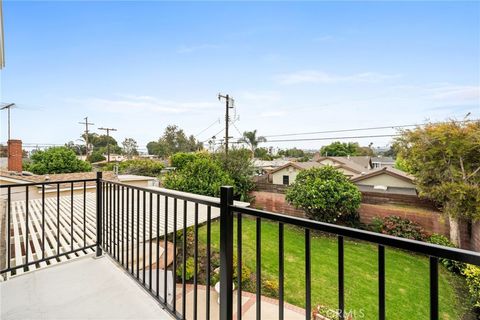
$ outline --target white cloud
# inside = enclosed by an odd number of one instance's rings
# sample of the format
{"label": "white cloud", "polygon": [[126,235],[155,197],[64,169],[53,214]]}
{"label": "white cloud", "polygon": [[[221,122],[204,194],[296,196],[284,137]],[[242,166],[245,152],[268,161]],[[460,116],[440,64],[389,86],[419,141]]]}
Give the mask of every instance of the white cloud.
{"label": "white cloud", "polygon": [[268,112],[263,112],[259,114],[260,117],[265,118],[275,118],[285,116],[287,113],[284,111],[266,111]]}
{"label": "white cloud", "polygon": [[444,100],[452,101],[450,100],[461,101],[475,101],[480,102],[480,86],[470,86],[448,85],[444,85],[446,86],[441,86],[430,89],[432,99],[446,101]]}
{"label": "white cloud", "polygon": [[149,96],[138,96],[126,95],[115,99],[99,98],[93,98],[79,99],[71,101],[97,110],[119,113],[126,113],[149,112],[160,113],[177,114],[199,110],[214,108],[218,104],[209,102],[182,102],[166,100],[161,100],[157,98]]}
{"label": "white cloud", "polygon": [[275,91],[245,91],[245,92],[239,94],[239,99],[248,104],[252,104],[252,103],[256,105],[269,104],[275,103],[281,100],[281,96],[279,92]]}
{"label": "white cloud", "polygon": [[402,75],[396,74],[391,75],[372,72],[367,72],[348,75],[341,75],[331,74],[323,71],[311,70],[305,70],[281,75],[277,77],[278,83],[286,85],[308,83],[316,83],[331,84],[345,82],[368,82],[370,83],[379,82],[400,77]]}
{"label": "white cloud", "polygon": [[198,51],[212,49],[216,49],[221,48],[221,46],[216,44],[210,44],[206,43],[204,44],[188,46],[184,46],[180,47],[177,51],[177,53],[184,54],[186,54]]}

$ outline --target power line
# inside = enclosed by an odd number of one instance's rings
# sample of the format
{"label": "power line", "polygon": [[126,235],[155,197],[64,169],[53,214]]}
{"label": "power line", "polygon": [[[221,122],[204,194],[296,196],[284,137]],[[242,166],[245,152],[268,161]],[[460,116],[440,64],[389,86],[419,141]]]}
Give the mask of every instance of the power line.
{"label": "power line", "polygon": [[208,130],[209,129],[214,125],[217,123],[221,124],[220,123],[220,118],[219,118],[215,120],[216,121],[211,124],[206,128],[201,131],[194,136],[197,137],[201,134]]}
{"label": "power line", "polygon": [[[333,130],[321,131],[310,132],[296,133],[281,134],[273,135],[264,135],[265,138],[272,137],[283,137],[287,136],[310,135],[314,134],[335,133],[345,132],[364,131],[372,130],[391,129],[396,129],[410,127],[422,126],[430,124],[436,124],[447,123],[444,121],[440,122],[436,122],[416,124],[396,125],[387,126],[369,127],[360,128],[346,129]],[[468,122],[479,121],[478,119],[476,120],[469,120],[457,121],[460,122]]]}
{"label": "power line", "polygon": [[334,137],[309,138],[288,139],[270,140],[266,141],[269,142],[287,142],[306,141],[310,141],[331,140],[336,140],[351,139],[372,138],[394,137],[401,136],[398,134],[387,134],[385,135],[375,135],[355,136]]}
{"label": "power line", "polygon": [[220,131],[213,135],[212,136],[212,137],[207,139],[201,142],[203,143],[207,142],[218,135],[224,131],[225,129],[226,128],[222,128]]}
{"label": "power line", "polygon": [[236,130],[240,135],[243,135],[235,124],[235,121],[232,121],[231,123]]}

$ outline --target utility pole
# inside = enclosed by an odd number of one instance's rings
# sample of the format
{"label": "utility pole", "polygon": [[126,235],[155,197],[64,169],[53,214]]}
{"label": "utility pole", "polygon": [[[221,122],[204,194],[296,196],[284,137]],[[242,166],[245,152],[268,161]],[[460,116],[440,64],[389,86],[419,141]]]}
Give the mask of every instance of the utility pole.
{"label": "utility pole", "polygon": [[89,150],[88,138],[89,140],[89,131],[88,126],[90,125],[94,125],[94,123],[89,123],[88,121],[88,117],[86,117],[84,118],[85,122],[79,122],[79,124],[81,124],[85,125],[85,133],[86,151],[86,157],[88,157]]}
{"label": "utility pole", "polygon": [[109,139],[110,135],[110,131],[117,131],[117,129],[113,128],[105,128],[101,127],[103,128],[98,128],[99,130],[103,130],[107,132],[107,161],[109,164],[110,160],[110,144]]}
{"label": "utility pole", "polygon": [[0,108],[0,110],[7,110],[8,114],[7,116],[8,118],[8,140],[12,139],[11,138],[11,122],[10,113],[10,109],[15,106],[15,103],[10,103]]}
{"label": "utility pole", "polygon": [[225,119],[225,154],[228,155],[229,132],[229,124],[230,120],[229,113],[229,109],[233,108],[234,101],[235,100],[228,95],[229,94],[225,95],[218,94],[218,99],[221,100],[222,98],[225,99],[226,106]]}

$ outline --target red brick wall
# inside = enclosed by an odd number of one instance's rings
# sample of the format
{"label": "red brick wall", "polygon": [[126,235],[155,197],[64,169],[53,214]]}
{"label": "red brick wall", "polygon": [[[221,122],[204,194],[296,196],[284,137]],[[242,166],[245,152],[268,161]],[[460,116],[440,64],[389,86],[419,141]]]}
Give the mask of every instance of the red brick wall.
{"label": "red brick wall", "polygon": [[285,198],[285,194],[271,192],[259,191],[254,191],[251,195],[255,198],[252,202],[251,207],[265,210],[277,213],[281,213],[299,217],[305,217],[304,211],[295,208],[286,202]]}
{"label": "red brick wall", "polygon": [[9,140],[8,143],[8,170],[11,171],[21,172],[22,170],[22,141],[20,140]]}
{"label": "red brick wall", "polygon": [[[359,211],[360,215],[360,220],[364,223],[370,223],[374,217],[384,217],[394,215],[400,216],[416,222],[422,226],[428,234],[439,233],[449,237],[449,222],[439,212],[423,210],[414,210],[410,211],[406,209],[397,209],[386,206],[369,204],[362,203]],[[287,214],[301,217],[305,217],[304,211],[295,208],[287,203],[284,194],[262,191],[256,191],[251,194],[256,198],[252,203],[252,207],[274,212]]]}
{"label": "red brick wall", "polygon": [[444,235],[448,237],[450,232],[448,219],[444,217],[441,213],[436,211],[418,210],[398,209],[380,205],[375,205],[362,203],[359,211],[361,222],[369,224],[375,216],[382,218],[393,215],[408,219],[417,223],[423,227],[428,234],[436,233]]}

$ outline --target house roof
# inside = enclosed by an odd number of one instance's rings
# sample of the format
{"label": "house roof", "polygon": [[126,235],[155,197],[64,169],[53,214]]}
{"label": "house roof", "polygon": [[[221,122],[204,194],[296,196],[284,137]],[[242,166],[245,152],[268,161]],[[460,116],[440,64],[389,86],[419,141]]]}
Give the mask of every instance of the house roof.
{"label": "house roof", "polygon": [[319,162],[326,159],[329,159],[338,164],[338,166],[343,168],[348,169],[359,174],[368,171],[370,168],[370,157],[365,156],[357,157],[342,157],[326,156],[317,158],[318,163]]}
{"label": "house roof", "polygon": [[290,162],[282,159],[267,160],[253,159],[252,162],[253,166],[259,168],[264,168],[268,167],[275,168],[283,166],[289,163]]}
{"label": "house roof", "polygon": [[[75,180],[96,179],[96,172],[89,172],[67,173],[57,174],[35,175],[26,175],[20,174],[16,172],[10,171],[6,171],[2,170],[0,173],[0,177],[2,177],[18,181],[19,184],[23,182],[28,183],[55,182],[59,182],[66,181]],[[107,180],[118,181],[117,176],[111,171],[103,172],[103,179]],[[95,185],[95,181],[88,181],[86,186]],[[83,183],[74,183],[74,187],[83,186]]]}
{"label": "house roof", "polygon": [[413,183],[414,179],[414,177],[405,172],[402,171],[394,168],[386,167],[381,167],[383,168],[374,169],[365,174],[361,174],[352,178],[352,182],[356,182],[380,175],[385,174],[395,177],[408,182]]}
{"label": "house roof", "polygon": [[371,158],[372,162],[389,163],[395,163],[395,161],[392,157],[388,157],[376,156],[378,157],[373,157]]}
{"label": "house roof", "polygon": [[315,167],[320,167],[324,165],[314,161],[308,161],[306,162],[290,162],[284,165],[274,169],[270,171],[271,174],[281,170],[288,167],[292,166],[300,170],[306,170]]}

